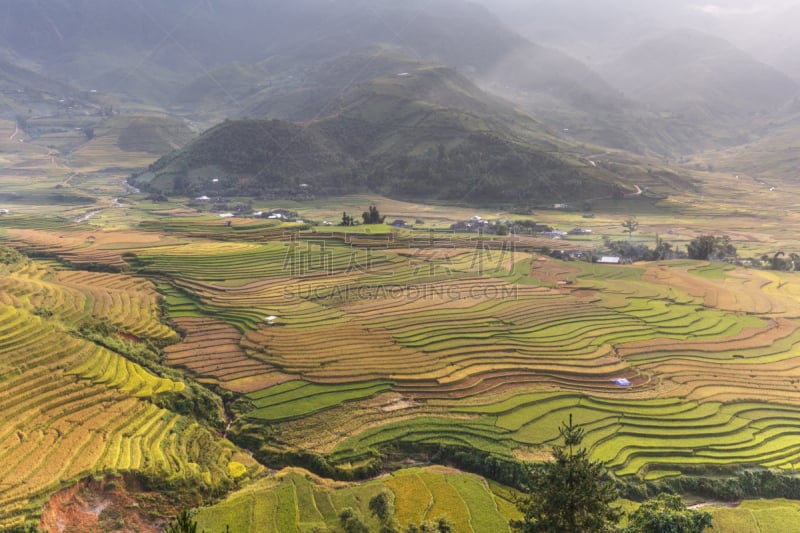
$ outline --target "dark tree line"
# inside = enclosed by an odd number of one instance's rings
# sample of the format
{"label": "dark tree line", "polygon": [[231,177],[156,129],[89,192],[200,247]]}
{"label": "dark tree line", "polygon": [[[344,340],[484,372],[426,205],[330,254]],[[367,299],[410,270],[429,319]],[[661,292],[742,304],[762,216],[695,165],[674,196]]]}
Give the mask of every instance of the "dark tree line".
{"label": "dark tree line", "polygon": [[711,235],[701,235],[692,240],[687,247],[688,255],[690,259],[706,260],[719,260],[736,257],[737,251],[731,242],[729,236],[724,236],[720,237]]}

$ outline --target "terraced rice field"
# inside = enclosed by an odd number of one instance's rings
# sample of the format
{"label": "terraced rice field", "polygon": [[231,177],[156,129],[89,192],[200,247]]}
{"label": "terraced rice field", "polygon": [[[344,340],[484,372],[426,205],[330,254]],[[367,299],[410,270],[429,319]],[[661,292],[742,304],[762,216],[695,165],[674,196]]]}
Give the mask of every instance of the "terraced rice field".
{"label": "terraced rice field", "polygon": [[247,356],[240,344],[242,335],[237,329],[214,318],[176,318],[172,321],[178,329],[184,332],[183,342],[165,348],[165,360],[167,364],[184,368],[193,374],[234,391],[242,393],[252,392],[290,379],[262,361]]}
{"label": "terraced rice field", "polygon": [[403,529],[409,524],[419,525],[423,521],[446,517],[455,525],[455,531],[468,533],[501,532],[509,531],[508,519],[517,516],[515,508],[481,478],[438,467],[438,468],[400,470],[387,477],[357,486],[340,485],[315,478],[302,471],[288,469],[269,479],[259,482],[231,495],[224,501],[212,507],[201,509],[197,516],[199,528],[214,531],[224,531],[227,524],[232,531],[257,531],[265,533],[283,533],[311,531],[316,527],[322,528],[337,525],[338,513],[348,507],[354,509],[371,529],[378,531],[379,525],[368,509],[369,499],[383,490],[389,490],[394,499],[396,520]]}
{"label": "terraced rice field", "polygon": [[[729,270],[691,262],[656,263],[643,268],[561,263],[520,252],[513,257],[487,256],[492,269],[477,270],[481,257],[475,250],[453,248],[445,254],[406,249],[371,250],[332,241],[317,245],[295,240],[266,243],[228,240],[200,241],[140,250],[131,264],[143,275],[159,278],[169,314],[186,335],[183,342],[168,349],[168,363],[183,367],[199,378],[247,395],[253,404],[250,419],[279,426],[287,446],[332,453],[344,463],[395,440],[474,447],[509,457],[525,457],[551,442],[560,420],[572,412],[588,427],[593,456],[606,460],[617,474],[654,477],[673,474],[681,464],[755,464],[793,468],[800,460],[791,439],[797,429],[792,418],[772,415],[787,412],[800,398],[798,307],[796,281],[769,272]],[[511,399],[542,395],[540,399],[515,404]]]}
{"label": "terraced rice field", "polygon": [[747,533],[760,531],[764,532],[777,531],[789,533],[800,533],[800,524],[796,519],[799,508],[796,501],[780,500],[750,500],[733,507],[709,507],[705,509],[713,515],[715,530]]}
{"label": "terraced rice field", "polygon": [[19,227],[17,223],[13,223],[14,228],[0,234],[0,241],[16,247],[32,256],[56,256],[75,265],[101,265],[124,269],[127,265],[122,256],[133,251],[176,244],[175,240],[168,236],[137,232],[123,232],[105,233],[97,229],[87,229],[86,224],[76,224],[70,228],[71,221],[63,219],[54,219],[46,222],[54,227]]}
{"label": "terraced rice field", "polygon": [[[158,320],[157,296],[151,284],[143,280],[120,275],[48,269],[35,262],[29,262],[0,277],[0,431],[0,528],[20,523],[51,492],[70,482],[93,473],[137,471],[174,479],[186,478],[211,487],[231,478],[228,466],[237,450],[194,421],[153,404],[155,396],[183,391],[185,382],[159,377],[115,352],[72,335],[69,329],[84,318],[105,317],[123,330],[142,339],[161,341],[176,337],[174,332]],[[46,308],[47,316],[32,313]]]}
{"label": "terraced rice field", "polygon": [[159,296],[152,285],[145,280],[124,275],[79,271],[57,270],[32,261],[27,266],[0,278],[0,301],[18,308],[26,308],[33,313],[45,310],[59,319],[65,326],[76,327],[84,320],[94,317],[102,317],[130,336],[166,342],[177,340],[177,334],[161,322],[161,313],[158,302]]}
{"label": "terraced rice field", "polygon": [[[67,332],[89,317],[102,316],[131,337],[169,343],[163,361],[199,381],[241,394],[245,422],[280,436],[270,446],[325,454],[331,463],[346,468],[375,458],[375,452],[392,444],[418,449],[438,445],[476,449],[506,458],[544,458],[561,422],[571,414],[586,428],[586,444],[616,475],[657,479],[676,475],[688,465],[759,465],[794,471],[800,464],[800,282],[795,274],[738,269],[700,262],[676,261],[620,266],[559,262],[528,251],[510,253],[501,246],[468,249],[468,241],[413,247],[391,236],[291,235],[269,223],[253,222],[228,232],[217,220],[172,219],[135,231],[101,233],[75,227],[56,234],[47,226],[5,230],[4,241],[28,250],[45,249],[73,263],[107,264],[126,270],[125,274],[79,272],[33,262],[0,277],[0,303],[9,326],[0,332],[0,345],[13,329],[13,345],[28,346],[40,338],[36,324],[67,339],[60,372],[68,383],[84,384],[142,409],[132,430],[112,429],[128,423],[104,395],[92,405],[106,406],[109,430],[86,445],[98,450],[70,474],[102,467],[175,469],[207,476],[182,460],[180,439],[192,422],[149,405],[146,399],[182,385],[159,377],[103,348],[85,346]],[[291,531],[331,523],[348,498],[292,474],[245,489],[213,510],[231,525]],[[396,494],[398,519],[407,524],[448,508],[470,509],[463,491],[479,489],[438,474],[416,472],[356,489],[365,491],[353,506],[363,510],[369,492],[385,485]],[[458,512],[459,528],[477,531],[498,519]],[[221,525],[211,510],[200,513],[205,528]],[[233,507],[247,504],[250,514],[233,516]],[[212,463],[229,474],[234,471],[221,459]],[[114,243],[114,234],[132,238],[129,244]],[[228,457],[222,444],[214,457]],[[0,369],[19,372],[16,362]],[[45,374],[32,377],[43,388]],[[426,506],[415,501],[429,493]],[[171,227],[168,238],[156,233]]]}

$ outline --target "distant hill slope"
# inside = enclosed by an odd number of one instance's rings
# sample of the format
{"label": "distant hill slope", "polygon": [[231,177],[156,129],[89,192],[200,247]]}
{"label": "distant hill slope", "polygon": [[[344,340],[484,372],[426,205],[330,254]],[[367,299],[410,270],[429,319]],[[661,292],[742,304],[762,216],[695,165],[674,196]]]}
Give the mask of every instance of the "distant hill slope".
{"label": "distant hill slope", "polygon": [[775,69],[757,61],[724,40],[692,30],[679,30],[643,43],[603,69],[603,74],[629,96],[657,110],[678,113],[693,121],[711,124],[775,111],[798,93],[798,86],[788,77]]}
{"label": "distant hill slope", "polygon": [[396,197],[451,201],[514,204],[574,201],[609,194],[617,178],[609,172],[586,164],[570,153],[570,146],[548,132],[543,126],[507,104],[485,94],[452,69],[434,66],[423,66],[359,84],[331,103],[331,112],[316,120],[298,123],[275,120],[238,120],[225,122],[206,132],[185,148],[161,158],[135,180],[137,186],[169,193],[210,194],[220,191],[233,195],[289,196],[303,192],[321,195],[371,191]]}
{"label": "distant hill slope", "polygon": [[20,65],[16,64],[11,60],[4,58],[4,51],[0,49],[0,118],[14,118],[18,116],[28,116],[34,114],[44,114],[61,107],[63,102],[77,98],[86,100],[87,96],[74,88]]}
{"label": "distant hill slope", "polygon": [[750,175],[771,185],[777,185],[782,181],[797,182],[800,165],[800,97],[781,109],[780,118],[764,118],[753,130],[753,135],[749,138],[747,143],[732,150],[711,151],[697,156],[696,160],[703,165],[710,166],[718,170],[738,174]]}
{"label": "distant hill slope", "polygon": [[108,118],[92,128],[92,137],[72,153],[71,163],[73,167],[85,170],[120,169],[131,169],[140,168],[152,162],[153,158],[170,152],[185,145],[195,137],[195,133],[182,121],[170,117],[153,115],[141,116],[122,115]]}
{"label": "distant hill slope", "polygon": [[162,155],[170,151],[183,147],[195,137],[195,133],[188,127],[184,121],[165,116],[117,116],[105,123],[101,135],[105,134],[116,136],[119,149],[130,152],[143,152],[158,155]]}

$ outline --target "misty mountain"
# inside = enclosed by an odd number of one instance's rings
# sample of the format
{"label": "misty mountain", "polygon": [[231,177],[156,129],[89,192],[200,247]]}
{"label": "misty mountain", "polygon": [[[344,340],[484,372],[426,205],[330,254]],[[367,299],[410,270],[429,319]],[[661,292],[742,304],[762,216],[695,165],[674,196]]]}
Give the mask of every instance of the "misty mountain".
{"label": "misty mountain", "polygon": [[483,2],[508,25],[523,36],[533,41],[562,50],[592,66],[604,63],[614,58],[634,44],[656,33],[678,27],[692,26],[692,22],[701,20],[708,25],[708,17],[680,2],[643,2],[639,0],[487,0]]}
{"label": "misty mountain", "polygon": [[295,63],[277,55],[250,65],[232,63],[211,71],[210,75],[199,78],[182,89],[174,99],[173,108],[193,115],[220,119],[226,116],[241,118],[276,118],[294,121],[307,121],[323,116],[331,111],[331,106],[337,96],[348,91],[358,84],[383,76],[388,76],[419,68],[424,62],[404,54],[401,50],[385,47],[375,47],[332,58],[309,63]]}
{"label": "misty mountain", "polygon": [[52,79],[40,73],[15,63],[13,56],[7,60],[0,57],[0,117],[9,119],[34,113],[48,113],[55,109],[62,108],[74,100],[88,101],[88,95],[64,83]]}
{"label": "misty mountain", "polygon": [[230,120],[212,128],[184,148],[162,158],[134,180],[137,186],[153,191],[199,195],[223,190],[230,195],[285,196],[340,194],[371,191],[394,197],[477,203],[518,204],[576,201],[595,196],[608,195],[618,178],[610,172],[587,164],[572,148],[513,107],[486,94],[453,69],[430,64],[358,84],[332,101],[328,115],[302,124],[278,120]]}
{"label": "misty mountain", "polygon": [[[43,73],[62,84],[119,96],[119,100],[157,106],[208,125],[226,118],[275,118],[297,121],[316,120],[330,115],[336,98],[357,84],[435,63],[449,66],[483,88],[510,100],[568,139],[643,153],[678,154],[737,142],[747,116],[774,109],[792,92],[786,78],[722,43],[698,37],[689,43],[674,34],[653,42],[653,32],[684,21],[722,28],[721,18],[688,3],[644,5],[628,0],[607,0],[600,2],[533,0],[529,3],[501,0],[482,6],[461,0],[299,0],[193,0],[164,2],[159,0],[7,0],[0,5],[0,51],[7,50],[32,72]],[[596,66],[613,54],[620,57],[602,67],[602,76],[557,47],[584,55]],[[686,63],[669,65],[672,45]],[[506,21],[525,34],[525,38],[508,27]],[[494,15],[491,9],[502,13],[506,23]],[[658,79],[665,72],[677,79]]]}
{"label": "misty mountain", "polygon": [[800,21],[800,3],[785,5],[778,4],[772,9],[767,9],[759,13],[744,13],[727,21],[726,31],[721,34],[757,58],[791,76],[795,81],[800,82],[800,36],[796,30]]}
{"label": "misty mountain", "polygon": [[725,39],[756,59],[780,70],[800,82],[800,38],[796,29],[800,20],[800,3],[795,1],[753,2],[742,0],[718,0],[714,2],[695,2],[688,0],[672,0],[668,2],[642,2],[638,0],[482,0],[486,6],[511,28],[529,40],[561,50],[593,67],[612,61],[629,49],[659,34],[682,28],[693,29]]}
{"label": "misty mountain", "polygon": [[707,126],[722,125],[738,119],[745,119],[757,114],[767,114],[777,110],[797,94],[798,86],[788,77],[775,69],[755,60],[723,39],[692,30],[677,30],[647,41],[629,51],[617,60],[604,66],[601,72],[630,98],[645,104],[654,111],[674,113],[696,124]]}
{"label": "misty mountain", "polygon": [[484,7],[458,0],[411,0],[400,3],[389,0],[305,0],[291,3],[281,0],[189,0],[182,2],[103,0],[8,0],[0,6],[0,47],[7,47],[36,62],[54,76],[85,88],[98,89],[168,106],[174,103],[187,111],[197,100],[217,99],[217,111],[232,116],[244,116],[248,106],[241,106],[243,97],[270,84],[283,83],[287,91],[305,89],[299,85],[304,68],[317,69],[324,62],[377,46],[394,48],[418,60],[450,65],[476,81],[491,83],[531,96],[527,100],[581,109],[619,106],[622,102],[616,90],[580,62],[556,50],[533,44],[510,30]]}
{"label": "misty mountain", "polygon": [[697,159],[703,164],[712,166],[716,169],[734,174],[742,174],[754,176],[756,180],[766,179],[770,185],[777,185],[784,180],[797,182],[797,170],[800,165],[800,96],[783,107],[777,116],[765,117],[752,123],[752,134],[745,143],[733,150],[722,150],[704,153]]}

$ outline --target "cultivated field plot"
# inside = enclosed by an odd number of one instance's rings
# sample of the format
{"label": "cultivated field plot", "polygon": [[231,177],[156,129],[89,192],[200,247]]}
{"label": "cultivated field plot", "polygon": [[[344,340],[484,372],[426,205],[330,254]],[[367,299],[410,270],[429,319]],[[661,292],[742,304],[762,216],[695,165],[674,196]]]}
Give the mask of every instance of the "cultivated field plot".
{"label": "cultivated field plot", "polygon": [[[669,261],[622,266],[556,261],[523,246],[437,238],[416,243],[379,233],[339,235],[289,231],[270,222],[249,222],[236,229],[207,218],[154,218],[138,229],[107,231],[77,223],[60,227],[55,219],[3,219],[3,241],[25,251],[45,252],[76,265],[105,266],[125,271],[119,274],[69,270],[54,261],[22,264],[0,278],[1,303],[62,335],[91,316],[102,316],[134,340],[150,339],[166,345],[163,362],[204,384],[225,389],[238,399],[230,432],[264,436],[269,452],[317,452],[342,473],[368,465],[385,448],[424,450],[439,446],[468,448],[504,458],[541,459],[557,437],[558,425],[571,414],[584,426],[592,457],[605,461],[616,475],[657,479],[676,475],[688,465],[758,465],[793,470],[800,465],[800,280],[794,274],[741,269],[694,261]],[[96,349],[63,366],[64,375],[152,410],[146,400],[171,384],[105,349]],[[252,506],[249,520],[268,531],[296,524],[304,531],[335,519],[338,503],[305,518],[299,498],[315,498],[319,487],[300,488],[294,476],[233,495]],[[167,426],[147,425],[161,437],[172,435],[171,413],[158,411]],[[211,511],[201,515],[206,528],[219,525]],[[102,450],[97,461],[128,461]],[[399,496],[404,490],[398,482],[385,482]],[[225,465],[224,445],[213,464]],[[123,438],[108,429],[108,443]],[[40,495],[54,486],[42,484]]]}
{"label": "cultivated field plot", "polygon": [[516,509],[502,490],[489,484],[481,478],[440,467],[401,470],[381,479],[356,486],[349,486],[315,478],[300,470],[286,469],[273,478],[261,481],[233,494],[220,504],[202,509],[197,516],[199,527],[211,531],[224,531],[227,524],[231,531],[257,531],[265,533],[286,533],[311,531],[315,528],[331,527],[338,524],[338,513],[347,507],[355,510],[372,530],[378,531],[380,524],[367,507],[370,499],[381,491],[389,490],[395,502],[395,518],[403,530],[410,524],[418,525],[424,521],[444,517],[452,522],[456,531],[467,533],[495,532],[500,533],[509,531],[508,519],[519,517]]}
{"label": "cultivated field plot", "polygon": [[119,331],[121,340],[173,342],[178,335],[160,321],[155,288],[143,279],[123,275],[53,269],[31,260],[0,269],[0,429],[0,528],[19,523],[41,506],[44,497],[70,482],[92,474],[110,472],[140,472],[169,479],[189,479],[212,488],[232,479],[230,464],[238,450],[215,435],[203,424],[157,405],[159,399],[183,392],[185,382],[161,377],[106,347],[78,337],[74,330],[82,323],[103,319]]}
{"label": "cultivated field plot", "polygon": [[711,507],[705,508],[713,515],[714,527],[717,531],[747,532],[756,531],[779,531],[787,533],[800,533],[800,525],[797,521],[798,505],[796,501],[776,499],[774,500],[747,500],[734,507]]}
{"label": "cultivated field plot", "polygon": [[656,478],[675,474],[682,464],[754,464],[792,468],[800,461],[800,450],[794,442],[800,423],[790,413],[800,398],[800,375],[797,284],[793,277],[769,272],[719,269],[706,263],[678,262],[626,267],[557,262],[527,253],[503,256],[504,251],[456,248],[437,253],[424,249],[384,249],[330,241],[323,246],[295,240],[264,243],[227,240],[145,250],[130,262],[141,274],[166,280],[167,311],[177,321],[217,319],[229,327],[207,327],[203,335],[189,334],[176,352],[197,354],[186,367],[200,376],[247,395],[253,406],[249,419],[279,427],[284,445],[329,454],[336,464],[355,464],[388,443],[445,444],[475,448],[510,457],[527,457],[554,440],[559,422],[573,412],[586,425],[593,455],[607,461],[616,474]]}
{"label": "cultivated field plot", "polygon": [[[186,369],[198,378],[247,395],[253,403],[252,420],[280,425],[285,443],[310,450],[332,452],[337,460],[350,461],[390,440],[470,446],[509,456],[524,456],[551,441],[559,421],[573,411],[590,426],[593,454],[609,461],[618,474],[668,475],[678,463],[741,463],[790,467],[799,460],[790,436],[799,429],[790,417],[776,416],[798,401],[798,284],[792,276],[758,271],[715,270],[705,263],[679,262],[626,267],[557,262],[528,253],[454,247],[446,250],[378,248],[305,235],[299,241],[274,234],[272,241],[197,238],[185,230],[180,243],[146,242],[122,258],[141,275],[158,280],[168,314],[185,334],[184,341],[167,349],[167,362]],[[659,402],[686,407],[697,424],[683,426],[677,417],[672,435],[659,422],[672,415],[654,408]],[[546,390],[547,399],[514,404],[510,399]],[[507,423],[494,420],[500,412],[519,421]],[[592,401],[613,402],[600,409],[585,407]],[[640,408],[645,414],[633,423],[626,417]],[[752,411],[774,415],[751,417]]]}

